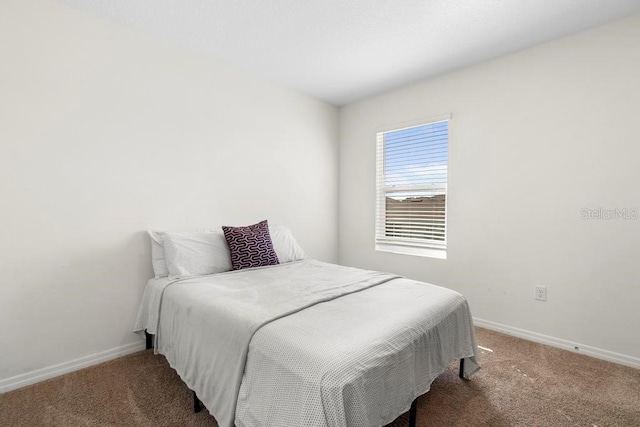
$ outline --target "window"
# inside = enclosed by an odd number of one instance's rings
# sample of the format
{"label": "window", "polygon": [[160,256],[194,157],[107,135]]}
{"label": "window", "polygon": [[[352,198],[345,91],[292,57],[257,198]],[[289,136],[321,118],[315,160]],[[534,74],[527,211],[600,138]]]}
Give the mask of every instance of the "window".
{"label": "window", "polygon": [[446,208],[448,152],[448,125],[449,117],[417,125],[377,133],[377,196],[375,241],[377,250],[446,258]]}

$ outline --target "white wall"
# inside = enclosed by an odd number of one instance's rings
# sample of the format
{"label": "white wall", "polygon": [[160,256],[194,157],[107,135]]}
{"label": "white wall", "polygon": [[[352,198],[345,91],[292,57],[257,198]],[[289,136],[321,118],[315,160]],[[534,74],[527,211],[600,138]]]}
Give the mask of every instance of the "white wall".
{"label": "white wall", "polygon": [[0,328],[0,380],[84,356],[137,342],[140,338],[131,332],[136,309],[146,280],[151,276],[150,249],[144,230],[151,228],[174,229],[201,229],[227,224],[246,224],[265,219],[290,226],[309,255],[326,261],[337,261],[337,108],[190,53],[181,51],[143,35],[49,1],[0,1]]}
{"label": "white wall", "polygon": [[[613,352],[640,363],[640,220],[581,220],[581,208],[640,208],[640,14],[630,18],[423,82],[341,108],[340,144],[339,259],[342,264],[389,271],[456,289],[469,299],[476,318]],[[448,225],[448,260],[442,260],[374,252],[375,155],[375,130],[389,125],[448,113],[454,114],[450,126]],[[534,285],[548,286],[548,302],[533,300]]]}

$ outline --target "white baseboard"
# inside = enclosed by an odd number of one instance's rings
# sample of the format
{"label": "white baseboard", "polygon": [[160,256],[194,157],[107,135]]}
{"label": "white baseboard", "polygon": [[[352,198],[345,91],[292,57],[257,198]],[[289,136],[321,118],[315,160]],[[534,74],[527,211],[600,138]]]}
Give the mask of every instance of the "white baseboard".
{"label": "white baseboard", "polygon": [[570,351],[574,353],[583,354],[603,360],[635,368],[640,369],[640,358],[617,353],[602,349],[565,340],[521,329],[482,319],[474,318],[474,325],[480,327],[535,342]]}
{"label": "white baseboard", "polygon": [[145,342],[136,342],[125,345],[58,364],[25,373],[5,379],[0,380],[0,394],[55,377],[101,363],[143,350],[145,349]]}

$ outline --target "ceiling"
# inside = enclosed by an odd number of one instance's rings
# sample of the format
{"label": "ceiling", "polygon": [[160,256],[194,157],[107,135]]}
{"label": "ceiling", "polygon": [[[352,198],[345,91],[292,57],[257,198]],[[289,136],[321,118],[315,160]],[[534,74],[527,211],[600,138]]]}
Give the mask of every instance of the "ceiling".
{"label": "ceiling", "polygon": [[640,0],[109,0],[60,0],[66,4],[140,30],[176,45],[207,54],[219,60],[338,106],[343,105],[428,77],[451,71],[617,19],[640,11]]}

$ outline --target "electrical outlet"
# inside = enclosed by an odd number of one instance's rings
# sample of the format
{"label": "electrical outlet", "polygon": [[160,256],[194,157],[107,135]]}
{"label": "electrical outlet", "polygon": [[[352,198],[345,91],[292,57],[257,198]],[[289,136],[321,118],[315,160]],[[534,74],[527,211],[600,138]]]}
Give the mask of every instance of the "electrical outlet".
{"label": "electrical outlet", "polygon": [[534,297],[536,300],[545,301],[547,300],[547,288],[544,286],[535,286],[535,293]]}

